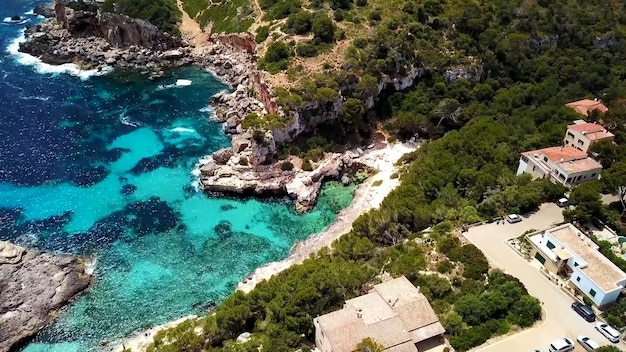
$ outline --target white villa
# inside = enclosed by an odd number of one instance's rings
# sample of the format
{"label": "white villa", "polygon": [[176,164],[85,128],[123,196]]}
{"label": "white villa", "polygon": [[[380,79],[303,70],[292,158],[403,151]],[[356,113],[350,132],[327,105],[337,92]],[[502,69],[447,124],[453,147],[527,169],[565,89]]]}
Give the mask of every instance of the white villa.
{"label": "white villa", "polygon": [[592,180],[599,179],[602,168],[601,164],[592,158],[588,157],[587,153],[571,146],[563,147],[552,147],[536,150],[521,153],[517,174],[527,173],[531,174],[534,178],[547,178],[556,183],[561,183],[567,187],[571,187]]}
{"label": "white villa", "polygon": [[315,339],[316,347],[322,352],[352,352],[357,349],[357,345],[366,338],[371,338],[382,346],[385,352],[416,352],[422,349],[422,345],[441,345],[444,341],[442,336],[445,331],[433,309],[426,298],[405,276],[376,285],[369,293],[346,301],[344,308],[315,318],[313,322],[316,330]]}
{"label": "white villa", "polygon": [[573,125],[569,125],[564,139],[564,144],[573,147],[582,151],[588,153],[591,146],[596,143],[604,140],[613,141],[615,135],[608,131],[601,125],[594,123],[588,123],[581,120],[576,120]]}
{"label": "white villa", "polygon": [[594,243],[584,234],[571,224],[567,223],[553,228],[541,233],[526,235],[533,248],[530,254],[540,262],[549,271],[566,275],[570,278],[570,282],[582,293],[589,297],[596,305],[601,306],[614,302],[626,285],[626,274],[608,259],[598,251],[598,246]]}

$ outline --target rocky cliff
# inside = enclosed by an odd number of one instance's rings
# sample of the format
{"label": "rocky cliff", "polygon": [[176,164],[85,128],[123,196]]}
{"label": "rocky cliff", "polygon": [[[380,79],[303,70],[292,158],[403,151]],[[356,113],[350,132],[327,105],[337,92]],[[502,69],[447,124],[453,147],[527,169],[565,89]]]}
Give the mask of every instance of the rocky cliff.
{"label": "rocky cliff", "polygon": [[[181,39],[162,32],[148,22],[118,14],[83,11],[75,11],[64,7],[63,12],[66,16],[65,22],[56,20],[52,17],[40,24],[27,28],[25,32],[25,41],[20,44],[20,51],[33,55],[50,64],[79,63],[85,68],[94,69],[101,69],[106,67],[135,68],[157,72],[165,68],[190,64],[194,60],[188,56],[190,50],[184,47]],[[56,16],[48,7],[37,8],[38,12],[48,16]]]}
{"label": "rocky cliff", "polygon": [[[215,107],[218,121],[225,124],[225,131],[232,135],[232,147],[215,152],[211,157],[206,157],[201,160],[201,170],[200,184],[208,191],[261,195],[288,195],[296,201],[296,209],[301,212],[310,209],[316,202],[324,178],[339,178],[346,173],[355,169],[357,155],[330,153],[310,171],[303,170],[300,162],[290,163],[295,167],[283,166],[283,162],[277,162],[276,153],[276,143],[293,141],[300,134],[310,131],[317,125],[328,120],[336,119],[341,111],[344,103],[343,98],[328,102],[309,102],[300,109],[286,112],[289,117],[286,125],[265,131],[251,129],[245,131],[241,125],[246,115],[255,112],[261,115],[271,113],[284,115],[271,95],[269,86],[261,79],[262,75],[253,67],[248,67],[246,79],[231,93],[218,94],[211,101]],[[399,91],[408,88],[426,72],[423,68],[415,68],[403,77],[383,77],[379,82],[377,92],[366,100],[367,107],[372,109],[379,94],[385,90]],[[249,91],[255,92],[254,97],[250,97]]]}
{"label": "rocky cliff", "polygon": [[81,259],[68,256],[58,256],[27,249],[0,241],[0,352],[9,351],[16,348],[27,339],[35,334],[54,319],[62,308],[74,297],[88,287],[91,277],[85,271],[85,262]]}

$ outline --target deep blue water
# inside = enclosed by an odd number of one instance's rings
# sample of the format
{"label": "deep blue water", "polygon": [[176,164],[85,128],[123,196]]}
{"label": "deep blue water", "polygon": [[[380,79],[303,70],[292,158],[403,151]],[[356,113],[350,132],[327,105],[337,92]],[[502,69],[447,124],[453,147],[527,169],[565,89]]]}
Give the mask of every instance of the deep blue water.
{"label": "deep blue water", "polygon": [[[305,215],[295,215],[289,202],[246,200],[210,197],[196,190],[193,170],[200,157],[230,144],[219,125],[209,119],[208,97],[227,87],[210,75],[195,68],[178,69],[159,81],[115,73],[103,77],[92,76],[71,66],[54,67],[38,64],[31,58],[14,54],[15,42],[25,26],[38,20],[27,12],[39,3],[34,1],[4,0],[0,8],[0,64],[0,239],[50,251],[86,256],[95,259],[96,282],[88,293],[82,296],[53,324],[40,333],[25,351],[83,351],[101,349],[101,340],[113,342],[133,332],[189,314],[200,314],[233,291],[238,281],[258,266],[285,256],[293,243],[323,229],[334,220],[336,212],[351,201],[352,188],[326,186],[316,209]],[[6,17],[17,14],[27,18],[21,23],[10,23]],[[176,79],[192,80],[191,86],[175,86]]]}

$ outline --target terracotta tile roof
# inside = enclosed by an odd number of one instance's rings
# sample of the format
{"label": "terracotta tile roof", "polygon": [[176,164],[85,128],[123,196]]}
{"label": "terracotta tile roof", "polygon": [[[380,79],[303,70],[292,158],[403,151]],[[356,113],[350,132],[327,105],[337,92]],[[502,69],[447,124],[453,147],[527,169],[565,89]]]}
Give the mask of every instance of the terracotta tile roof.
{"label": "terracotta tile roof", "polygon": [[336,352],[350,352],[355,350],[357,345],[366,337],[370,337],[385,347],[385,352],[417,352],[414,343],[441,334],[445,332],[437,317],[425,296],[403,276],[375,286],[370,293],[347,301],[343,309],[316,318],[320,327]]}
{"label": "terracotta tile roof", "polygon": [[571,146],[567,146],[563,147],[552,147],[536,150],[524,152],[521,154],[531,159],[534,155],[544,155],[550,160],[554,162],[558,162],[562,159],[565,161],[582,159],[587,158],[587,154]]}
{"label": "terracotta tile roof", "polygon": [[397,316],[392,318],[372,324],[367,326],[368,336],[385,348],[387,348],[403,344],[407,342],[413,342],[401,319]]}
{"label": "terracotta tile roof", "polygon": [[318,323],[322,327],[324,332],[332,347],[333,351],[354,351],[359,343],[369,336],[367,327],[362,320],[356,318],[355,312],[344,309],[341,309],[324,315],[317,318]]}
{"label": "terracotta tile roof", "polygon": [[592,111],[597,109],[604,113],[609,109],[601,102],[588,99],[584,99],[578,101],[572,102],[565,105],[569,107],[586,116]]}
{"label": "terracotta tile roof", "polygon": [[598,140],[615,137],[613,133],[606,131],[603,126],[593,123],[585,123],[583,124],[576,124],[568,126],[568,130],[578,131],[576,132],[582,133],[589,139],[593,141]]}
{"label": "terracotta tile roof", "polygon": [[407,329],[411,331],[433,323],[438,322],[438,318],[426,298],[424,296],[424,299],[401,306],[397,307],[395,310],[403,321]]}
{"label": "terracotta tile roof", "polygon": [[412,341],[407,341],[407,342],[400,345],[395,346],[385,349],[385,352],[418,352],[418,350],[415,345]]}
{"label": "terracotta tile roof", "polygon": [[568,171],[568,173],[575,173],[602,169],[602,165],[597,161],[589,157],[572,161],[567,161],[559,162],[558,165],[564,170]]}

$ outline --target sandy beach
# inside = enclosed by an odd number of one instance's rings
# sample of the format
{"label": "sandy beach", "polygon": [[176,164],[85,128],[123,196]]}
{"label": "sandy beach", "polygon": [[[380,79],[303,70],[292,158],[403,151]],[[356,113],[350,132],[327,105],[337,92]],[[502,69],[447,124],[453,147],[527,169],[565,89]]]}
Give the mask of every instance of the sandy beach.
{"label": "sandy beach", "polygon": [[[415,150],[417,145],[396,143],[398,144],[387,144],[383,148],[367,150],[357,160],[379,171],[369,178],[357,188],[352,203],[338,214],[334,223],[323,232],[310,236],[307,240],[295,244],[288,257],[281,261],[269,263],[262,267],[258,268],[238,285],[238,289],[244,292],[250,292],[258,282],[268,279],[293,265],[300,263],[314,253],[331,244],[337,239],[351,230],[353,222],[363,213],[378,207],[386,196],[399,185],[399,178],[391,179],[391,175],[397,172],[396,162],[404,155]],[[123,347],[129,348],[134,352],[145,351],[157,332],[177,325],[187,319],[196,318],[195,316],[187,316],[172,322],[154,327],[144,332],[140,332],[126,339],[112,351],[117,352],[122,352]],[[374,185],[378,181],[382,181],[381,185]]]}
{"label": "sandy beach", "polygon": [[194,319],[198,317],[194,315],[190,315],[181,318],[177,320],[166,323],[152,328],[148,330],[136,333],[124,340],[118,345],[113,349],[113,352],[121,352],[125,349],[129,349],[134,352],[138,352],[146,350],[150,343],[152,343],[157,332],[176,326],[184,321],[188,319]]}
{"label": "sandy beach", "polygon": [[[377,170],[376,174],[368,179],[357,188],[353,202],[338,214],[334,223],[323,232],[312,235],[305,241],[296,243],[292,249],[289,256],[283,260],[269,263],[256,269],[253,273],[238,284],[238,289],[246,293],[251,291],[258,282],[268,279],[293,265],[300,263],[314,253],[331,244],[337,239],[351,230],[353,222],[362,214],[374,208],[379,207],[385,197],[400,184],[399,179],[391,179],[391,175],[397,171],[395,164],[402,156],[416,149],[416,145],[397,143],[395,144],[388,144],[379,149],[366,150],[358,160],[363,163]],[[373,185],[378,181],[383,181],[379,186]]]}

